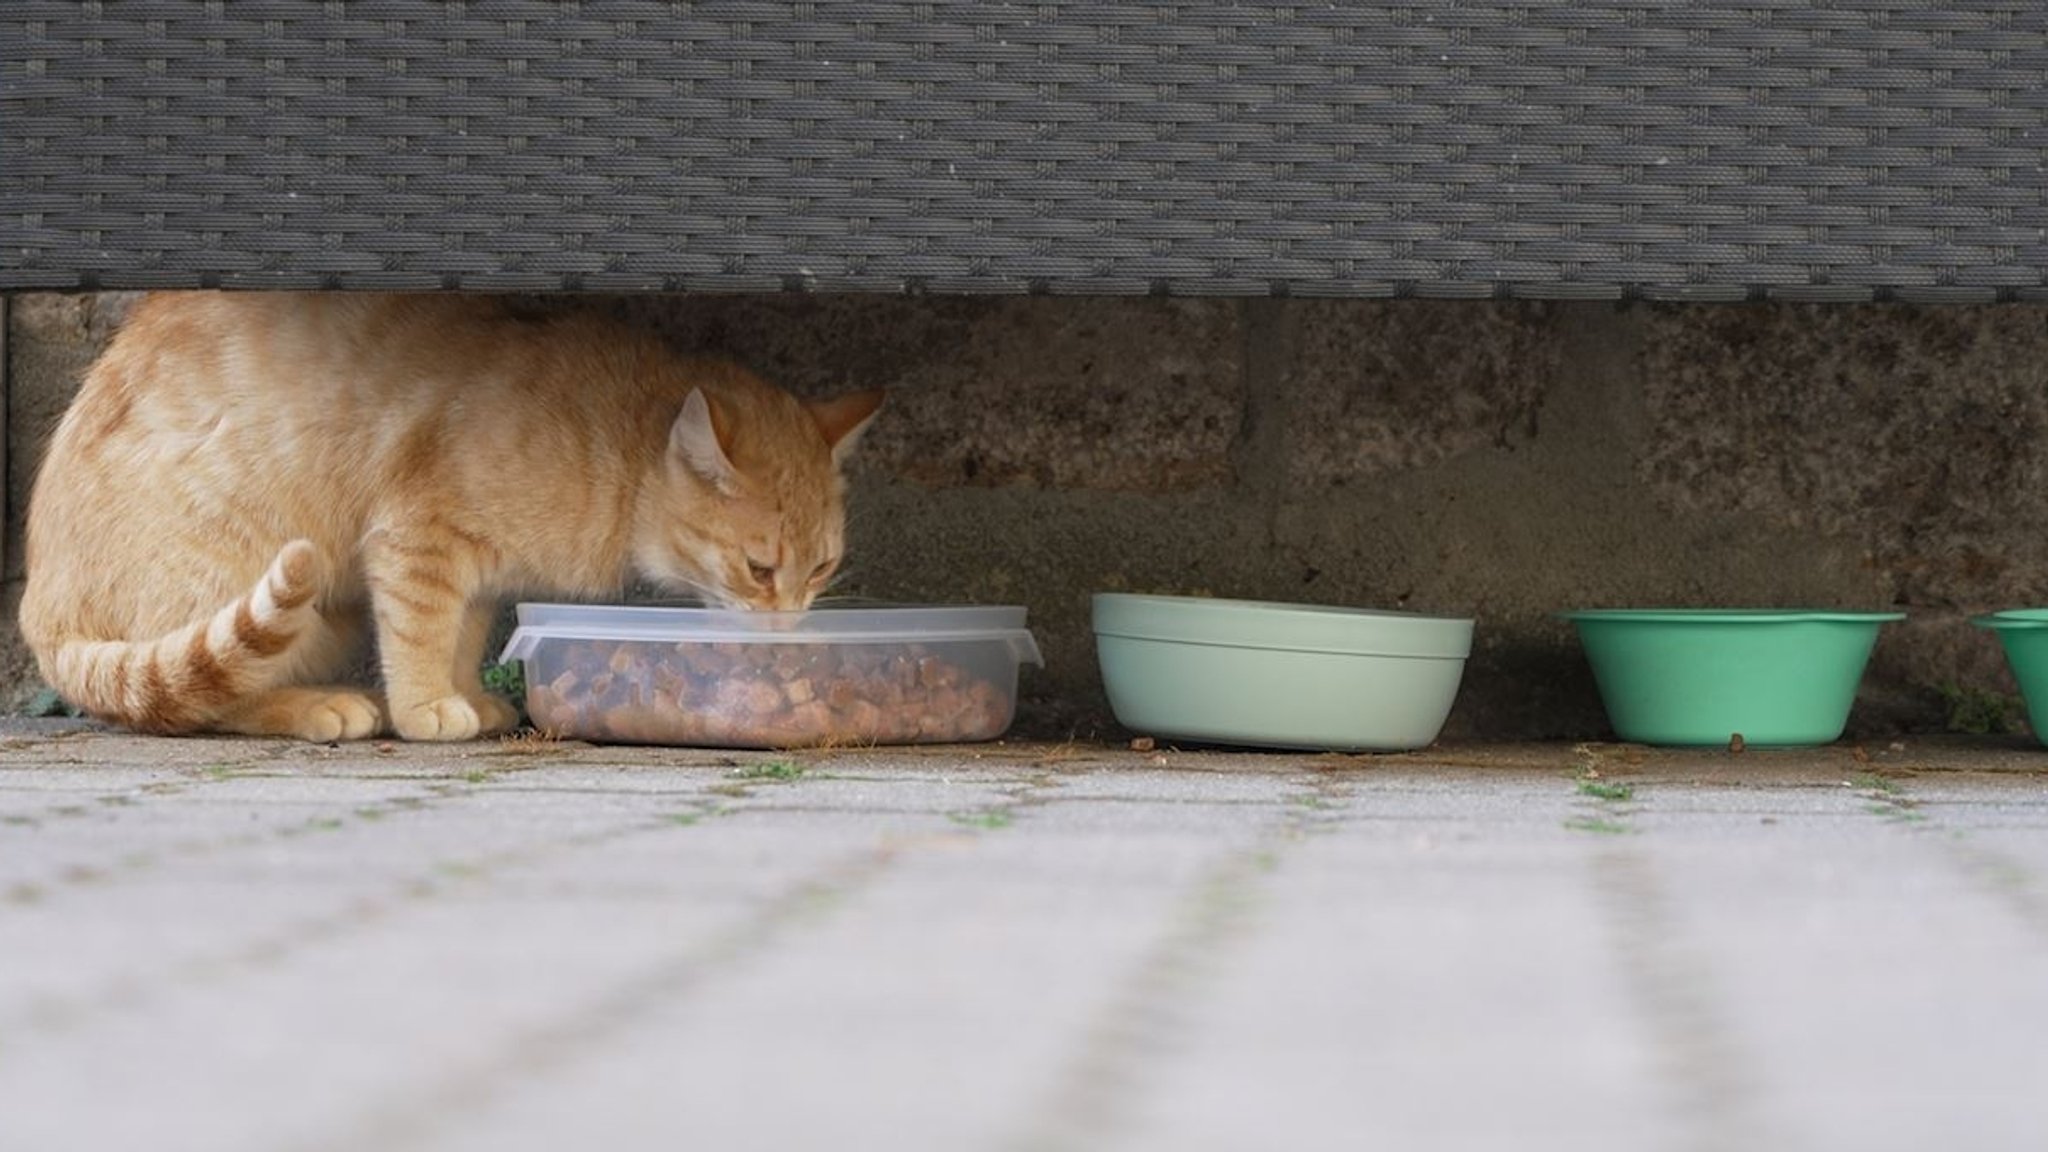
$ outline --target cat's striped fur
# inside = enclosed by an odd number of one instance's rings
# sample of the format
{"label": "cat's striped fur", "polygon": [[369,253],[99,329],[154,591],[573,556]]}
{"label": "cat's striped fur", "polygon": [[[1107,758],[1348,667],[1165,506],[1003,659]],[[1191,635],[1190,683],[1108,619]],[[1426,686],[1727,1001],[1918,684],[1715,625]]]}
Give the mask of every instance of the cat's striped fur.
{"label": "cat's striped fur", "polygon": [[[830,576],[843,551],[843,487],[838,466],[881,401],[876,391],[805,405],[727,361],[679,359],[656,338],[589,314],[522,319],[489,300],[446,296],[178,293],[145,299],[92,369],[49,446],[30,504],[21,627],[45,677],[68,701],[95,715],[150,732],[236,731],[329,740],[395,731],[406,738],[457,739],[506,728],[514,713],[482,690],[478,670],[494,609],[503,595],[612,597],[637,575],[737,608],[804,608]],[[373,631],[385,686],[382,694],[336,682]]]}

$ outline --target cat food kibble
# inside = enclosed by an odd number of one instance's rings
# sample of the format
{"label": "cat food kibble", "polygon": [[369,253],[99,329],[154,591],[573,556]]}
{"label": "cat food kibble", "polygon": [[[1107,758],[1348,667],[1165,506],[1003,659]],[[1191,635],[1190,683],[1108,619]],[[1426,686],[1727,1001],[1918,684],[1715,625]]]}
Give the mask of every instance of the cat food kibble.
{"label": "cat food kibble", "polygon": [[568,646],[555,676],[530,687],[528,705],[535,726],[599,740],[645,743],[787,747],[813,745],[973,741],[993,738],[1007,726],[1012,704],[1005,690],[922,644],[871,645],[691,643],[674,644],[637,641],[579,641]]}

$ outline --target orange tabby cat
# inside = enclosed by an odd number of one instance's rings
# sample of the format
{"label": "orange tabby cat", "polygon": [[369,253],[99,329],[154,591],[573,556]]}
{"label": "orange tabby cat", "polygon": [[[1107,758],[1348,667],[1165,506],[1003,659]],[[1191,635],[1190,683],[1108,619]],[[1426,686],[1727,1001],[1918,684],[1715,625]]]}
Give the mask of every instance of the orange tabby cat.
{"label": "orange tabby cat", "polygon": [[[448,296],[178,292],[145,299],[89,374],[44,458],[29,510],[22,630],[51,686],[85,712],[151,732],[221,731],[347,740],[393,730],[406,739],[458,740],[510,727],[515,713],[481,687],[480,667],[497,600],[506,595],[612,598],[636,575],[731,608],[804,609],[832,575],[844,550],[842,462],[882,400],[876,391],[805,405],[731,363],[677,358],[657,338],[590,315],[520,320],[489,300]],[[336,683],[373,627],[386,690],[382,696]]]}

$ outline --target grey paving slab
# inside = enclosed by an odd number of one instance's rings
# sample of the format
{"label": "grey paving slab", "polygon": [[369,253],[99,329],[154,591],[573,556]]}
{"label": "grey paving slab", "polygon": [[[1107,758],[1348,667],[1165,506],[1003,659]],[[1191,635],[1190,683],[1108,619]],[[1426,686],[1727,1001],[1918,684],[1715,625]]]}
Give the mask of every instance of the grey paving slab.
{"label": "grey paving slab", "polygon": [[[976,833],[904,858],[885,875],[712,986],[673,989],[604,1043],[573,1052],[544,1077],[524,1077],[494,1086],[487,1112],[466,1124],[420,1129],[398,1146],[541,1150],[583,1140],[607,1148],[659,1148],[669,1133],[686,1131],[706,1146],[737,1149],[1002,1146],[1020,1131],[1117,989],[1110,975],[1134,969],[1171,920],[1184,889],[1223,850],[1203,843],[1163,857],[1114,834],[1086,836],[1025,821]],[[696,1070],[686,1084],[674,1081],[678,1066]]]}
{"label": "grey paving slab", "polygon": [[150,868],[164,861],[255,850],[283,843],[337,823],[365,823],[377,819],[401,820],[447,799],[409,784],[359,790],[341,801],[315,790],[303,801],[278,800],[261,804],[219,803],[193,792],[157,798],[147,805],[101,807],[72,819],[50,819],[33,828],[0,828],[0,843],[20,845],[20,851],[0,851],[0,891],[16,902],[38,900],[49,889],[92,883]]}
{"label": "grey paving slab", "polygon": [[1791,754],[1666,753],[1620,746],[1455,748],[1399,757],[1294,756],[1025,745],[773,754],[487,742],[450,748],[180,740],[0,731],[0,1149],[716,1149],[1158,1149],[1421,1147],[1792,1149],[2045,1146],[2048,1001],[2048,754],[2014,745],[1929,742]]}
{"label": "grey paving slab", "polygon": [[1067,834],[1088,837],[1108,835],[1155,842],[1159,851],[1178,851],[1183,846],[1205,848],[1226,844],[1240,844],[1256,837],[1261,827],[1280,806],[1200,803],[1166,803],[1122,800],[1067,801],[1048,800],[1030,807],[1024,815],[1041,835]]}
{"label": "grey paving slab", "polygon": [[1824,781],[1737,787],[1686,782],[1639,782],[1630,784],[1630,802],[1649,816],[1697,815],[1712,818],[1743,815],[1770,816],[1822,817],[1854,814],[1858,811],[1857,790],[1851,783]]}
{"label": "grey paving slab", "polygon": [[2048,788],[2010,788],[1988,787],[1961,789],[1950,786],[1930,786],[1920,781],[1914,781],[1902,787],[1895,796],[1873,797],[1873,802],[1898,803],[1945,828],[1961,830],[1986,830],[2030,831],[2048,837],[2048,807],[2040,803],[2040,793]]}
{"label": "grey paving slab", "polygon": [[1103,1132],[1067,1132],[1069,1145],[1149,1149],[1234,1149],[1269,1146],[1275,1116],[1288,1117],[1289,1148],[1519,1147],[1539,1132],[1571,1133],[1580,1146],[1651,1148],[1668,1144],[1679,1128],[1661,1108],[1655,1045],[1622,994],[1601,907],[1586,879],[1594,846],[1572,841],[1513,844],[1418,843],[1380,824],[1347,825],[1285,854],[1269,873],[1250,878],[1240,920],[1211,943],[1204,975],[1153,1023],[1152,1052],[1130,1057],[1124,1098],[1099,1102]]}
{"label": "grey paving slab", "polygon": [[0,768],[0,803],[11,809],[14,805],[38,802],[62,802],[76,799],[73,794],[100,795],[147,795],[151,790],[183,788],[206,778],[191,770],[80,765],[49,767],[17,763]]}
{"label": "grey paving slab", "polygon": [[742,778],[734,782],[745,787],[747,809],[803,809],[846,812],[961,813],[1010,805],[1034,790],[1034,782],[1027,778],[979,778],[974,780],[838,778],[809,775],[784,782],[768,781],[749,783]]}
{"label": "grey paving slab", "polygon": [[[76,1027],[49,1028],[0,1063],[0,1083],[42,1103],[19,1129],[32,1146],[210,1148],[320,1146],[385,1101],[402,1099],[451,1070],[544,1051],[603,1012],[608,998],[672,967],[722,963],[721,942],[797,886],[829,886],[874,852],[870,835],[804,837],[764,856],[747,843],[722,846],[719,826],[670,828],[654,861],[611,861],[630,881],[651,863],[708,877],[684,900],[652,900],[629,889],[623,898],[602,899],[585,884],[554,888],[551,862],[537,859],[510,866],[507,876],[456,877],[429,891],[415,890],[223,960],[222,978],[196,974],[161,995],[117,1003]],[[251,1083],[291,1101],[289,1109],[245,1108]],[[745,866],[699,867],[706,855],[737,857]],[[126,1102],[119,1110],[92,1107],[109,1092]]]}
{"label": "grey paving slab", "polygon": [[1060,800],[1090,800],[1101,799],[1174,803],[1272,803],[1314,788],[1317,777],[1314,772],[1228,770],[1205,765],[1177,771],[1155,765],[1167,757],[1143,757],[1143,767],[1123,766],[1113,771],[1068,769],[1055,775],[1050,782]]}
{"label": "grey paving slab", "polygon": [[0,1032],[9,1018],[76,1015],[102,1001],[171,983],[189,973],[229,970],[242,958],[325,941],[337,930],[432,894],[451,883],[555,858],[598,844],[672,826],[674,817],[694,818],[695,811],[615,803],[565,809],[526,797],[473,797],[448,809],[408,808],[370,820],[380,810],[366,808],[297,825],[297,836],[262,835],[239,841],[194,841],[210,851],[166,852],[161,857],[127,858],[135,867],[107,869],[88,881],[44,887],[0,918],[16,945],[0,952]]}
{"label": "grey paving slab", "polygon": [[1759,1129],[1781,1147],[1921,1148],[1937,1145],[2032,1148],[2048,1138],[2048,1106],[2037,1089],[2048,1069],[2041,1028],[2048,1019],[2048,958],[2041,939],[1953,863],[1938,844],[1873,823],[1864,837],[1833,840],[1819,853],[1795,841],[1746,854],[1648,852],[1627,864],[1699,961],[1700,980],[1711,980],[1730,1043],[1748,1071],[1751,1114]]}

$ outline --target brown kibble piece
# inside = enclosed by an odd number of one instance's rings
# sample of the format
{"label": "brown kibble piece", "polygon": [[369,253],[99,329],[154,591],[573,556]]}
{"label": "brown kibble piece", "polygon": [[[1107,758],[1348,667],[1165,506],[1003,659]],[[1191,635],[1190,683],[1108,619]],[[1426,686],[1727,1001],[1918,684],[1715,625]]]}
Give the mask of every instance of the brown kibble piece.
{"label": "brown kibble piece", "polygon": [[704,645],[691,644],[684,647],[679,652],[684,666],[690,675],[698,677],[718,676],[731,667],[728,658],[720,656]]}
{"label": "brown kibble piece", "polygon": [[765,681],[750,679],[731,679],[721,684],[716,691],[713,710],[736,723],[742,725],[780,709],[783,704],[782,694],[775,686]]}
{"label": "brown kibble piece", "polygon": [[827,704],[835,711],[843,713],[851,709],[852,705],[861,697],[855,684],[851,679],[840,678],[832,681],[828,687],[825,696]]}
{"label": "brown kibble piece", "polygon": [[1739,733],[1735,733],[1731,735],[1728,746],[1729,753],[1740,753],[1745,750],[1746,744],[1743,736]]}
{"label": "brown kibble piece", "polygon": [[665,663],[655,665],[652,670],[650,680],[655,693],[658,697],[672,699],[682,690],[684,678],[672,667]]}
{"label": "brown kibble piece", "polygon": [[776,652],[772,661],[772,667],[775,675],[784,681],[793,680],[803,672],[808,660],[802,649],[793,645],[784,645]]}
{"label": "brown kibble piece", "polygon": [[1129,746],[1132,751],[1144,753],[1153,751],[1157,745],[1154,738],[1147,736],[1141,736],[1132,739]]}
{"label": "brown kibble piece", "polygon": [[873,738],[882,731],[883,713],[881,708],[865,699],[857,699],[846,713],[848,722],[856,735],[864,739]]}
{"label": "brown kibble piece", "polygon": [[918,676],[920,684],[927,689],[953,688],[959,684],[963,671],[957,666],[933,656],[925,656],[918,660]]}

